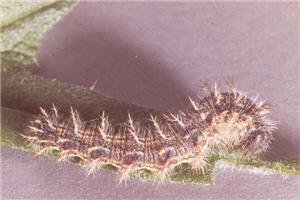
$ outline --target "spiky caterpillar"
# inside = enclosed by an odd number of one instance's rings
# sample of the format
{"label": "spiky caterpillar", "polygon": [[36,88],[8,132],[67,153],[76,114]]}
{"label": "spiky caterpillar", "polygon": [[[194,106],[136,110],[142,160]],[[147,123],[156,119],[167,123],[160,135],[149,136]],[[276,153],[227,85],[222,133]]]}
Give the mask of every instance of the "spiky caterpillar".
{"label": "spiky caterpillar", "polygon": [[267,115],[271,105],[262,102],[258,103],[238,92],[233,82],[228,82],[228,90],[222,91],[218,88],[216,83],[212,85],[204,84],[204,89],[209,95],[202,99],[196,100],[189,98],[190,102],[183,111],[175,113],[167,113],[156,116],[149,115],[149,123],[143,123],[137,120],[133,120],[129,113],[127,122],[115,124],[103,113],[99,119],[88,121],[81,121],[78,112],[71,109],[71,117],[65,117],[59,114],[57,109],[54,105],[51,110],[47,111],[41,108],[41,114],[33,119],[23,135],[32,145],[41,149],[37,154],[47,151],[58,151],[61,160],[70,159],[76,157],[81,159],[91,172],[103,165],[113,165],[123,173],[122,179],[139,170],[148,170],[162,180],[167,178],[177,166],[186,163],[196,170],[204,170],[207,165],[207,159],[222,149],[238,148],[246,154],[260,155],[267,150],[272,139],[272,133],[276,127],[274,122]]}

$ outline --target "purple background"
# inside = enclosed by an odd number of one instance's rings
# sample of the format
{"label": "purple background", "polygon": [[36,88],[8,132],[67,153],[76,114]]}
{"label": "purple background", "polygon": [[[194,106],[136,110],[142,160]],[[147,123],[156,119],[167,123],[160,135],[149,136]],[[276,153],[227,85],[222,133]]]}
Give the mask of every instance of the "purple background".
{"label": "purple background", "polygon": [[[299,112],[300,98],[299,91],[299,3],[268,3],[264,2],[256,3],[218,3],[214,2],[172,3],[147,3],[93,2],[79,2],[75,9],[50,31],[43,40],[38,56],[40,67],[35,72],[42,76],[89,87],[97,80],[96,90],[101,94],[145,106],[163,110],[176,110],[181,107],[181,103],[187,96],[204,95],[200,90],[201,80],[219,80],[222,86],[228,76],[233,77],[241,90],[252,96],[258,94],[264,99],[273,104],[272,116],[278,123],[278,130],[275,136],[276,140],[266,158],[274,160],[300,157]],[[255,175],[243,170],[216,169],[216,186],[169,184],[159,186],[155,183],[130,180],[127,185],[117,185],[117,174],[101,170],[92,177],[87,178],[83,169],[70,163],[58,163],[54,160],[43,157],[34,158],[31,154],[4,147],[2,151],[2,194],[4,198],[54,198],[88,199],[92,198],[116,199],[120,198],[131,199],[197,199],[201,198],[208,199],[299,199],[299,178],[293,177],[285,179],[278,175]]]}

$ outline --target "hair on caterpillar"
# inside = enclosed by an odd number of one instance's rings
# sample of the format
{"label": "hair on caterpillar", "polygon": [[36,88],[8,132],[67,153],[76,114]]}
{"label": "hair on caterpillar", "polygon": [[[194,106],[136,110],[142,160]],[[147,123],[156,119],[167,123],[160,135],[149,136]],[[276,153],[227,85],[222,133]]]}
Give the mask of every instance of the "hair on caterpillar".
{"label": "hair on caterpillar", "polygon": [[202,88],[209,94],[201,99],[190,99],[184,110],[174,113],[166,113],[154,116],[149,114],[149,123],[143,123],[137,120],[133,120],[129,113],[128,120],[114,125],[104,111],[98,119],[87,121],[82,121],[77,111],[71,108],[70,116],[66,117],[60,114],[55,106],[47,110],[41,107],[41,114],[32,120],[23,135],[31,144],[38,149],[37,154],[54,151],[59,152],[59,160],[67,160],[79,158],[88,170],[89,175],[102,166],[108,165],[113,166],[122,173],[120,182],[125,181],[132,175],[138,174],[142,171],[149,171],[162,182],[166,181],[170,175],[174,174],[177,168],[184,164],[188,164],[192,170],[204,172],[208,165],[208,158],[222,151],[235,148],[248,155],[260,155],[268,149],[273,138],[273,134],[276,124],[268,117],[270,105],[263,102],[257,102],[257,98],[250,99],[237,90],[236,85],[233,81],[227,81],[228,89],[224,91],[218,88],[217,83],[210,84],[206,81]]}

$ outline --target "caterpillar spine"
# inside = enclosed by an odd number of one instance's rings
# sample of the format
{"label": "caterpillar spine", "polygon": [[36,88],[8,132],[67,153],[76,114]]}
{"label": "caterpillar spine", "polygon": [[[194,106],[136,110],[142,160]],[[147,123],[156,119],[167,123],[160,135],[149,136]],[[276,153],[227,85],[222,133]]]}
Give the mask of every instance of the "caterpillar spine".
{"label": "caterpillar spine", "polygon": [[273,137],[273,133],[277,126],[268,116],[270,105],[263,102],[258,102],[243,95],[238,91],[234,82],[229,81],[227,90],[223,91],[217,87],[217,83],[211,84],[205,83],[203,89],[209,94],[202,99],[195,99],[189,98],[189,103],[184,110],[176,113],[165,113],[157,116],[149,115],[149,123],[143,123],[137,120],[133,120],[129,113],[127,122],[114,124],[104,112],[98,119],[87,121],[82,121],[77,111],[71,108],[70,116],[66,117],[60,114],[54,105],[50,110],[41,109],[41,114],[32,120],[23,135],[33,146],[39,149],[38,154],[54,151],[59,152],[59,160],[68,160],[74,158],[80,158],[89,170],[88,175],[104,165],[111,165],[115,167],[123,174],[120,181],[126,180],[132,173],[137,173],[141,170],[148,170],[162,181],[166,180],[173,172],[175,168],[185,163],[195,170],[204,172],[208,164],[208,158],[222,150],[237,148],[246,154],[260,155],[268,149]]}

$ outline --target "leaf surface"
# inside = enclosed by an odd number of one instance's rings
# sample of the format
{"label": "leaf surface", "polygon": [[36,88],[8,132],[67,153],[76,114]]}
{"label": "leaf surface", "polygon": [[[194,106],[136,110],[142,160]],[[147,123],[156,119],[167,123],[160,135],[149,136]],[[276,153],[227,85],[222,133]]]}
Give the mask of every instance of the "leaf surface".
{"label": "leaf surface", "polygon": [[0,3],[1,41],[0,51],[1,55],[1,66],[4,71],[9,67],[19,67],[31,65],[37,63],[35,56],[42,37],[53,25],[57,23],[62,16],[69,11],[72,6],[76,4],[76,0],[58,1],[59,0],[36,1],[1,0]]}

